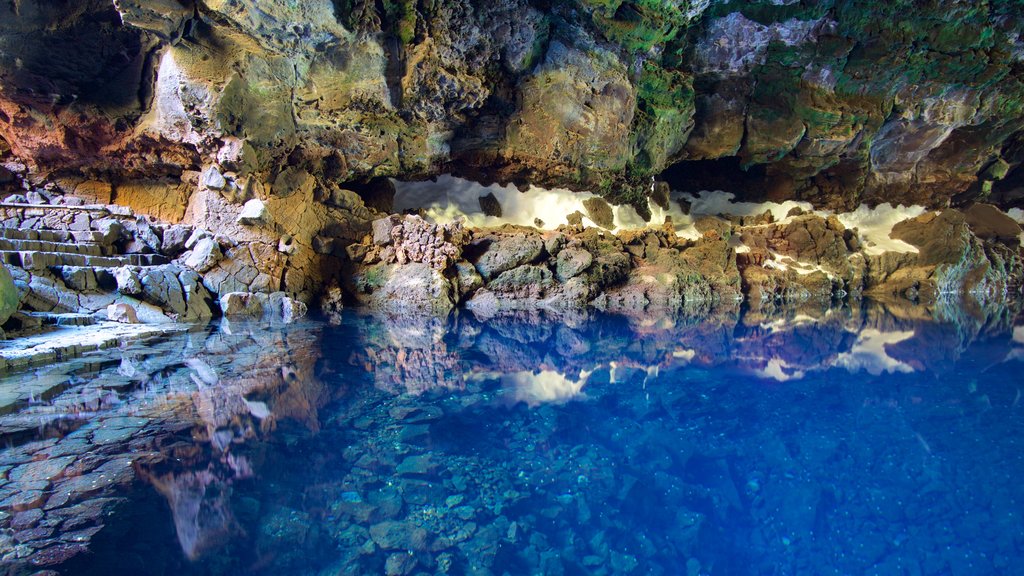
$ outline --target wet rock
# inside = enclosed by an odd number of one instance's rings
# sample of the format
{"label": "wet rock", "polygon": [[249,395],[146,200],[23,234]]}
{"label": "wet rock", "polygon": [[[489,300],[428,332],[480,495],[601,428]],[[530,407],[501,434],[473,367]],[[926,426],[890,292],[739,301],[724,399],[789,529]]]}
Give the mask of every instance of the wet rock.
{"label": "wet rock", "polygon": [[413,555],[408,553],[396,553],[388,556],[385,562],[385,574],[388,576],[404,576],[411,573],[417,567],[417,561]]}
{"label": "wet rock", "polygon": [[37,508],[15,514],[12,518],[9,525],[11,529],[18,532],[30,529],[36,526],[44,518],[44,512],[38,508]]}
{"label": "wet rock", "polygon": [[455,263],[456,278],[460,300],[482,287],[484,283],[482,276],[477,272],[476,267],[463,259]]}
{"label": "wet rock", "polygon": [[106,311],[108,320],[115,322],[130,324],[135,324],[139,323],[139,319],[136,310],[130,305],[122,303],[117,303],[109,305]]}
{"label": "wet rock", "polygon": [[436,314],[446,314],[455,307],[455,291],[450,280],[427,263],[414,262],[403,265],[394,264],[390,265],[380,264],[369,267],[356,277],[357,297],[372,309],[390,312],[412,312]]}
{"label": "wet rock", "polygon": [[436,469],[438,465],[433,459],[430,454],[410,456],[402,461],[396,469],[396,473],[400,475],[426,475],[431,473]]}
{"label": "wet rock", "polygon": [[230,318],[248,318],[279,322],[290,324],[304,317],[308,311],[305,304],[280,292],[271,294],[235,292],[223,294],[220,298],[220,305],[223,316]]}
{"label": "wet rock", "polygon": [[41,507],[45,501],[45,493],[41,490],[22,490],[0,502],[0,509],[7,510],[11,510],[17,512]]}

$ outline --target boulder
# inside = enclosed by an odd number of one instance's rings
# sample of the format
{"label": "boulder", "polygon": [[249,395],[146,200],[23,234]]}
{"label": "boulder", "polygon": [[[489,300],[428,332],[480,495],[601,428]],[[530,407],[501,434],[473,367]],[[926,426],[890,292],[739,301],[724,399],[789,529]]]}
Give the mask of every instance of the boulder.
{"label": "boulder", "polygon": [[256,226],[264,224],[269,221],[269,213],[264,202],[258,199],[252,199],[245,203],[242,210],[239,214],[236,221],[240,224],[250,226]]}
{"label": "boulder", "polygon": [[597,197],[584,200],[583,205],[587,212],[587,216],[597,225],[610,230],[614,228],[614,214],[611,205],[604,199]]}
{"label": "boulder", "polygon": [[191,253],[186,256],[183,263],[186,266],[198,272],[203,273],[208,271],[218,264],[223,258],[223,254],[217,241],[212,238],[204,238],[197,242]]}
{"label": "boulder", "polygon": [[134,307],[124,303],[116,303],[108,306],[106,310],[107,317],[110,321],[129,324],[138,324],[139,320],[138,315]]}
{"label": "boulder", "polygon": [[270,294],[243,292],[233,292],[224,294],[220,298],[220,305],[222,313],[228,319],[240,319],[244,318],[289,324],[303,318],[307,313],[307,306],[302,302],[293,298],[282,292],[278,292]]}
{"label": "boulder", "polygon": [[485,280],[489,280],[504,272],[525,264],[532,263],[540,258],[544,251],[544,242],[537,236],[519,235],[494,241],[487,246],[486,250],[474,263],[478,271]]}
{"label": "boulder", "polygon": [[556,261],[556,276],[560,282],[565,282],[580,274],[590,267],[593,261],[593,257],[588,251],[576,248],[569,248],[559,252]]}
{"label": "boulder", "polygon": [[184,225],[175,225],[164,229],[161,246],[161,252],[169,257],[174,258],[178,256],[186,250],[186,244],[192,233],[192,229]]}
{"label": "boulder", "polygon": [[216,166],[211,166],[202,173],[201,180],[201,184],[207,188],[214,190],[223,190],[227,185],[227,181]]}

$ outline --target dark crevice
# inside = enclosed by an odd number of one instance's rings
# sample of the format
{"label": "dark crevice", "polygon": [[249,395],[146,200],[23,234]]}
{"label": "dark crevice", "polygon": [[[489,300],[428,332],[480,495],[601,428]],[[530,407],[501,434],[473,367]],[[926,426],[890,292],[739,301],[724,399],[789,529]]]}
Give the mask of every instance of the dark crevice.
{"label": "dark crevice", "polygon": [[734,193],[739,197],[749,197],[758,190],[763,189],[768,179],[765,165],[754,165],[744,170],[741,158],[736,155],[715,160],[682,161],[669,167],[662,173],[660,178],[669,184],[672,189],[687,192],[695,192],[703,190],[721,190]]}

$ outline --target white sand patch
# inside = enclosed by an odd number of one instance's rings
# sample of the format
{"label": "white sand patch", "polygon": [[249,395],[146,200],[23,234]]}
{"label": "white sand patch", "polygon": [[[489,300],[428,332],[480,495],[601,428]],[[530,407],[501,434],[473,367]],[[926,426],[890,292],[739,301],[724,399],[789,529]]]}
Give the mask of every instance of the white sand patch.
{"label": "white sand patch", "polygon": [[864,241],[864,251],[869,254],[876,255],[887,251],[908,253],[918,253],[917,248],[903,241],[891,238],[890,233],[896,224],[907,219],[916,217],[926,212],[925,208],[921,206],[902,206],[893,207],[889,202],[872,208],[862,205],[851,213],[837,214],[838,219],[847,228],[857,228],[860,235]]}
{"label": "white sand patch", "polygon": [[876,329],[866,329],[858,334],[857,340],[849,352],[840,354],[832,365],[845,368],[852,372],[864,371],[876,376],[884,372],[891,374],[896,372],[905,373],[915,372],[911,366],[889,356],[885,349],[886,345],[893,344],[907,340],[914,336],[914,331],[882,332]]}
{"label": "white sand patch", "polygon": [[583,370],[578,379],[572,379],[552,370],[542,370],[538,372],[523,371],[501,376],[503,388],[509,393],[510,398],[514,403],[523,402],[532,407],[548,403],[560,404],[584,398],[582,391],[591,373]]}
{"label": "white sand patch", "polygon": [[1014,328],[1013,332],[1012,341],[1019,343],[1024,344],[1024,326],[1018,326]]}

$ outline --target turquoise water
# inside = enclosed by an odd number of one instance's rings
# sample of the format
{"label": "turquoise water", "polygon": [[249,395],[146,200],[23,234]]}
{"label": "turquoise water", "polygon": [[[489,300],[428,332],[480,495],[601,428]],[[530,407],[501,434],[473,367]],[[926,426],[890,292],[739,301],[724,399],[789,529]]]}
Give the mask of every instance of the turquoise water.
{"label": "turquoise water", "polygon": [[[0,413],[6,497],[17,483],[40,494],[30,506],[3,516],[5,564],[12,573],[49,568],[61,574],[1004,574],[1021,573],[1024,554],[1024,401],[1024,323],[1012,310],[865,307],[633,320],[617,317],[556,319],[539,316],[479,321],[466,314],[449,320],[381,319],[346,312],[339,325],[311,321],[297,326],[214,325],[158,342],[139,344],[5,379],[3,387],[57,383],[30,400],[11,404]],[[25,465],[59,459],[65,467],[49,476]]]}

